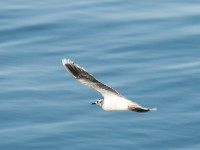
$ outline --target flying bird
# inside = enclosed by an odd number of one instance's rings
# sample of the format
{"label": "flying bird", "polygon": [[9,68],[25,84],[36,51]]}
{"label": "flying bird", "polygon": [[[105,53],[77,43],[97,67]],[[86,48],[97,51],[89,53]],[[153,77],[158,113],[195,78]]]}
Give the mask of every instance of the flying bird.
{"label": "flying bird", "polygon": [[120,94],[114,89],[106,85],[99,81],[93,76],[89,73],[82,67],[75,63],[69,59],[62,59],[62,63],[66,70],[79,81],[83,84],[84,84],[94,89],[100,93],[103,97],[104,98],[100,98],[93,103],[91,104],[95,104],[101,107],[103,110],[108,111],[116,111],[129,110],[137,112],[147,112],[151,110],[155,111],[156,110],[158,109],[154,108],[150,109],[141,106],[135,102],[129,100]]}

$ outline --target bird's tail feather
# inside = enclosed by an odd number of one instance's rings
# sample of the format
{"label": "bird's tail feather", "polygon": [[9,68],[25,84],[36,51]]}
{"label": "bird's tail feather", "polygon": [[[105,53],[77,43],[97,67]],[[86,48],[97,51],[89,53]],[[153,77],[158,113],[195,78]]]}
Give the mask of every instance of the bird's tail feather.
{"label": "bird's tail feather", "polygon": [[148,110],[152,111],[157,111],[157,108],[155,107]]}
{"label": "bird's tail feather", "polygon": [[153,108],[149,109],[150,108],[137,107],[130,107],[129,105],[128,109],[136,112],[142,112],[155,111],[157,110],[157,108]]}
{"label": "bird's tail feather", "polygon": [[137,112],[141,112],[139,113],[143,112],[147,112],[151,110],[150,109],[141,107],[132,107],[131,109],[131,106],[129,110],[130,110]]}

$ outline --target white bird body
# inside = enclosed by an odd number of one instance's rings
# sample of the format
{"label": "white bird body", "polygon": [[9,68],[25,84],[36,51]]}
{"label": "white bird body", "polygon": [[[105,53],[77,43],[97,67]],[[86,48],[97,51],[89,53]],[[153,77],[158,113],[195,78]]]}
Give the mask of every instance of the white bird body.
{"label": "white bird body", "polygon": [[127,110],[130,108],[127,106],[138,106],[137,104],[133,102],[122,97],[108,97],[104,98],[103,104],[99,106],[104,110],[107,111],[118,111],[123,110]]}
{"label": "white bird body", "polygon": [[64,67],[78,80],[82,83],[92,88],[93,88],[102,94],[103,98],[99,99],[94,103],[93,104],[99,105],[103,110],[108,111],[115,111],[130,110],[138,112],[146,112],[152,110],[156,110],[156,108],[148,109],[150,108],[145,108],[134,102],[125,98],[124,96],[120,95],[117,91],[110,87],[106,85],[105,85],[99,81],[90,74],[83,68],[69,59],[63,59],[62,62]]}
{"label": "white bird body", "polygon": [[112,97],[107,97],[105,98],[104,99],[103,104],[100,106],[103,110],[108,111],[112,111],[123,110],[127,110],[128,108],[125,102],[124,104],[125,101],[124,100],[122,104],[122,100],[118,98],[118,100],[116,97],[116,99]]}

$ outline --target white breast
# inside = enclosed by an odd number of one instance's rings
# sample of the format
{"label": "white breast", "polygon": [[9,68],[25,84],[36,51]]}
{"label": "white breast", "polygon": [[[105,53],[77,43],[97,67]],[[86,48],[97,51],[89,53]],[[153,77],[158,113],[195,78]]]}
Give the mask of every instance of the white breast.
{"label": "white breast", "polygon": [[133,106],[137,105],[137,104],[133,102],[122,97],[108,97],[106,98],[105,98],[103,102],[102,109],[104,109],[106,111],[115,111],[124,110],[128,110],[128,106],[131,106],[129,105]]}

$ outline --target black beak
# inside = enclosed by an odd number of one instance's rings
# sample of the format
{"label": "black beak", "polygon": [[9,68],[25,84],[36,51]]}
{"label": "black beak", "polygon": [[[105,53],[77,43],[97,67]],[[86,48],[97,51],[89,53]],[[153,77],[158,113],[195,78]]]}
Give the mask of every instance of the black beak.
{"label": "black beak", "polygon": [[96,102],[90,104],[92,104],[92,105],[97,103],[94,103]]}

